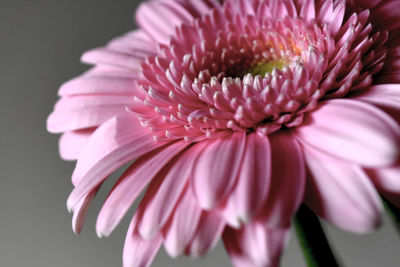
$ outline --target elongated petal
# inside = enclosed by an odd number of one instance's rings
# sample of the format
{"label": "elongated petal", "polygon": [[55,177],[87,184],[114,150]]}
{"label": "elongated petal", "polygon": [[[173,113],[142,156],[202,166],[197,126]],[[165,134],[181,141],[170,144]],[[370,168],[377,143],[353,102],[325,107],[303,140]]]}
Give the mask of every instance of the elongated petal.
{"label": "elongated petal", "polygon": [[181,24],[181,23],[190,21],[193,18],[191,14],[176,1],[150,1],[140,5],[136,14],[136,18],[137,22],[148,34],[161,43],[167,44],[170,35],[174,34],[175,27]]}
{"label": "elongated petal", "polygon": [[379,190],[381,190],[385,192],[395,193],[399,194],[400,192],[400,164],[390,167],[377,169],[373,169],[367,170],[367,173],[370,177]]}
{"label": "elongated petal", "polygon": [[176,208],[173,216],[170,223],[166,230],[164,241],[164,246],[166,250],[171,257],[176,257],[182,254],[187,246],[190,242],[196,230],[201,217],[201,210],[197,203],[196,199],[190,187],[188,186],[185,192],[183,198],[179,202]]}
{"label": "elongated petal", "polygon": [[129,227],[126,238],[124,247],[123,256],[123,267],[146,267],[150,265],[157,253],[162,243],[162,238],[161,234],[155,237],[151,240],[144,240],[139,234],[137,230],[137,219],[139,215],[135,214]]}
{"label": "elongated petal", "polygon": [[74,205],[72,224],[73,231],[77,234],[80,234],[81,231],[85,220],[86,218],[89,207],[95,196],[99,188],[100,187],[97,187],[84,196],[78,203],[75,207]]}
{"label": "elongated petal", "polygon": [[53,111],[49,116],[47,120],[47,131],[54,133],[59,133],[67,131],[72,131],[96,127],[115,116],[116,116],[125,112],[125,106],[119,105],[111,105],[113,106],[101,107],[86,107],[78,109],[73,110]]}
{"label": "elongated petal", "polygon": [[242,223],[246,223],[251,219],[264,203],[268,193],[271,175],[271,151],[269,141],[267,137],[258,135],[256,132],[248,135],[243,159],[237,183],[228,200],[227,205],[224,210],[224,214],[227,222],[234,227],[239,227]]}
{"label": "elongated petal", "polygon": [[366,91],[360,95],[353,98],[364,101],[375,105],[382,106],[398,110],[400,110],[400,84],[381,84],[372,86]]}
{"label": "elongated petal", "polygon": [[94,130],[90,129],[86,130],[84,130],[76,131],[66,132],[60,137],[59,142],[59,149],[61,157],[65,160],[74,160],[78,159],[78,158],[89,141],[90,136],[92,135]]}
{"label": "elongated petal", "polygon": [[317,110],[309,115],[305,124],[296,130],[296,136],[303,142],[325,152],[343,159],[360,164],[364,166],[383,166],[393,164],[397,159],[399,155],[400,135],[400,127],[390,116],[377,108],[368,104],[358,101],[352,100],[339,99],[328,101]]}
{"label": "elongated petal", "polygon": [[118,105],[124,107],[133,104],[134,100],[132,96],[110,95],[103,95],[97,94],[99,95],[85,95],[64,97],[59,100],[54,107],[55,111],[59,111],[78,110],[83,108],[92,107],[101,107],[105,109],[108,106],[114,106]]}
{"label": "elongated petal", "polygon": [[271,267],[279,265],[280,257],[283,250],[286,247],[289,235],[289,228],[279,228],[269,229],[264,225],[260,223],[252,223],[239,230],[234,230],[230,228],[226,229],[223,235],[224,243],[229,255],[235,266],[255,266],[266,267],[271,266]]}
{"label": "elongated petal", "polygon": [[107,47],[113,50],[120,51],[128,53],[134,53],[139,52],[146,56],[155,56],[157,49],[156,44],[153,40],[147,33],[140,29],[136,29],[121,36],[119,36],[111,40],[107,45]]}
{"label": "elongated petal", "polygon": [[138,225],[140,234],[145,238],[148,239],[154,236],[166,223],[173,211],[187,183],[192,171],[194,161],[198,154],[203,148],[202,143],[199,143],[179,155],[164,168],[162,172],[158,174],[155,180],[150,185],[140,205],[140,209],[142,209],[144,213]]}
{"label": "elongated petal", "polygon": [[314,19],[316,14],[315,13],[315,5],[314,0],[304,0],[306,1],[302,1],[302,6],[300,12],[300,17],[304,18],[305,20],[310,21]]}
{"label": "elongated petal", "polygon": [[67,96],[78,95],[95,94],[120,95],[132,95],[136,90],[135,79],[131,77],[122,77],[110,75],[102,75],[86,75],[78,77],[67,82],[63,84],[58,92],[60,96]]}
{"label": "elongated petal", "polygon": [[300,146],[291,134],[287,133],[281,133],[270,136],[270,139],[272,155],[272,169],[270,190],[265,205],[260,211],[262,220],[272,227],[277,227],[288,226],[293,215],[296,211],[303,199],[305,184],[305,171],[303,155]]}
{"label": "elongated petal", "polygon": [[333,35],[337,34],[343,24],[343,21],[346,9],[345,5],[346,5],[345,1],[337,1],[334,8],[332,15],[330,16],[329,27],[330,30]]}
{"label": "elongated petal", "polygon": [[387,30],[388,31],[398,29],[400,26],[400,20],[398,19],[400,15],[400,2],[397,0],[391,0],[387,1],[382,1],[382,4],[374,8],[373,12],[372,13],[372,18],[374,25],[377,29]]}
{"label": "elongated petal", "polygon": [[192,184],[200,205],[203,209],[211,209],[227,196],[232,190],[237,178],[241,164],[244,150],[246,137],[245,133],[235,133],[230,136],[208,141],[202,141],[206,144],[206,148],[201,153],[195,165],[192,180]]}
{"label": "elongated petal", "polygon": [[305,157],[310,173],[308,177],[305,201],[308,206],[313,209],[316,214],[343,229],[360,233],[370,231],[379,225],[381,220],[382,206],[378,195],[369,179],[365,173],[359,166],[336,159],[310,147],[304,147]]}
{"label": "elongated petal", "polygon": [[225,227],[225,223],[221,216],[220,217],[219,211],[215,210],[207,211],[203,210],[199,224],[191,242],[186,251],[186,253],[194,257],[199,257],[204,255],[215,246],[220,238]]}
{"label": "elongated petal", "polygon": [[98,216],[96,229],[99,236],[108,236],[117,225],[145,187],[166,164],[176,155],[182,151],[189,143],[181,141],[162,148],[158,149],[148,155],[142,157],[131,165],[131,167],[127,169],[119,179],[107,198]]}
{"label": "elongated petal", "polygon": [[82,55],[81,60],[82,62],[92,64],[101,64],[108,65],[121,68],[125,68],[134,71],[139,72],[141,68],[139,67],[145,58],[143,54],[136,50],[135,53],[129,53],[118,51],[113,50],[105,47],[101,47],[86,52]]}
{"label": "elongated petal", "polygon": [[155,142],[150,134],[143,128],[139,126],[135,117],[129,116],[120,116],[112,119],[105,123],[95,131],[77,163],[72,177],[72,181],[76,186],[69,197],[67,205],[70,209],[87,193],[99,184],[109,175],[124,164],[165,144],[162,142]]}
{"label": "elongated petal", "polygon": [[137,23],[151,36],[160,43],[168,44],[169,36],[174,33],[175,27],[180,25],[185,22],[188,22],[201,15],[210,11],[214,7],[221,7],[217,0],[178,0],[176,1],[151,1],[141,4],[136,14]]}

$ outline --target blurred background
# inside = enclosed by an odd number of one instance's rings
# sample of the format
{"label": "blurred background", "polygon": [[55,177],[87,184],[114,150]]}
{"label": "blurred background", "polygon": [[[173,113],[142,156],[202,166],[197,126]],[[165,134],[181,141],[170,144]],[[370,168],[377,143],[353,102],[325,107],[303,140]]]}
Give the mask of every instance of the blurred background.
{"label": "blurred background", "polygon": [[[134,28],[133,13],[140,1],[128,0],[83,0],[79,1],[63,0],[0,0],[0,145],[0,267],[56,267],[87,266],[106,267],[121,266],[123,245],[129,221],[129,215],[111,236],[105,239],[98,239],[95,233],[95,225],[96,215],[111,183],[102,189],[90,211],[86,224],[81,235],[76,237],[71,228],[71,216],[66,209],[66,199],[72,189],[70,178],[74,165],[72,162],[63,162],[58,155],[58,136],[46,132],[46,119],[57,99],[57,90],[61,83],[83,72],[88,67],[79,63],[80,54],[91,48],[104,45],[110,39]],[[362,236],[344,232],[324,224],[332,244],[346,266],[361,266],[365,267],[386,266],[400,266],[400,238],[387,216],[383,226],[377,232]],[[186,258],[170,259],[162,248],[152,266],[231,266],[221,243],[217,248],[204,259],[194,260]],[[301,267],[305,266],[296,238],[292,235],[289,246],[283,257],[282,267]]]}

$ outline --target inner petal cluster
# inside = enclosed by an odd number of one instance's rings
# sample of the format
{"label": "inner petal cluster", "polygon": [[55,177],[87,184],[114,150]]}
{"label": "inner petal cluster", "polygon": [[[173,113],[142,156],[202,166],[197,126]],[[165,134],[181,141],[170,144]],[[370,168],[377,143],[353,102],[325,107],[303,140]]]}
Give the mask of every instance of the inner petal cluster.
{"label": "inner petal cluster", "polygon": [[351,89],[356,89],[368,85],[371,81],[370,76],[379,69],[368,69],[368,65],[380,66],[375,61],[384,59],[384,53],[377,55],[376,51],[368,51],[375,41],[385,41],[379,33],[370,38],[371,28],[365,25],[368,17],[368,12],[352,15],[334,37],[326,25],[320,25],[315,21],[306,21],[299,18],[285,17],[281,19],[274,19],[264,16],[234,14],[226,5],[221,11],[215,10],[189,24],[184,24],[178,27],[168,46],[160,44],[158,55],[147,59],[142,65],[142,75],[138,82],[138,91],[135,96],[136,104],[128,108],[135,113],[143,126],[151,130],[157,140],[184,138],[191,141],[228,135],[235,131],[256,131],[266,135],[283,128],[288,128],[300,125],[306,112],[313,110],[321,98],[342,97]]}

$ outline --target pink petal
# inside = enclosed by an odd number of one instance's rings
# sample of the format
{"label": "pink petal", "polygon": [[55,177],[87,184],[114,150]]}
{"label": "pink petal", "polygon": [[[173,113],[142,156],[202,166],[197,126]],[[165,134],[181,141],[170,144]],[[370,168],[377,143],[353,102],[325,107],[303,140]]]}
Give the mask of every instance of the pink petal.
{"label": "pink petal", "polygon": [[58,92],[60,96],[82,95],[89,94],[96,94],[119,95],[132,95],[136,92],[135,78],[129,77],[122,77],[106,75],[83,75],[67,82],[63,84]]}
{"label": "pink petal", "polygon": [[[201,217],[201,210],[198,205],[195,197],[190,187],[187,187],[186,191],[184,195],[177,205],[176,209],[166,230],[164,241],[164,246],[166,250],[171,257],[176,257],[182,254],[194,235]],[[188,218],[190,221],[189,223]]]}
{"label": "pink petal", "polygon": [[256,1],[241,0],[237,0],[235,1],[230,1],[232,2],[234,7],[240,12],[245,13],[243,14],[255,15],[256,11]]}
{"label": "pink petal", "polygon": [[166,223],[173,211],[187,183],[192,171],[194,161],[198,154],[203,148],[203,143],[198,143],[198,144],[190,148],[178,156],[165,167],[157,176],[150,185],[140,205],[140,209],[142,209],[144,213],[138,225],[139,231],[142,237],[148,239],[154,236]]}
{"label": "pink petal", "polygon": [[196,162],[192,178],[192,184],[200,205],[203,209],[211,209],[227,196],[232,190],[236,181],[242,161],[246,138],[246,134],[237,132],[230,136],[208,141],[204,141],[201,143],[205,143],[205,148],[199,156]]}
{"label": "pink petal", "polygon": [[340,29],[343,24],[343,21],[346,9],[346,2],[344,1],[337,1],[335,4],[335,6],[332,14],[330,17],[329,26],[330,32],[331,30],[332,35],[334,35],[338,33]]}
{"label": "pink petal", "polygon": [[[292,17],[297,17],[298,13],[295,5],[293,1],[291,0],[281,0],[277,1],[271,1],[267,4],[261,4],[259,10],[263,12],[259,12],[258,16],[262,18],[264,16],[271,17],[274,19],[281,19],[287,16]],[[269,7],[270,11],[267,10]]]}
{"label": "pink petal", "polygon": [[132,53],[139,52],[148,56],[155,56],[157,49],[156,44],[153,40],[147,33],[140,29],[126,33],[122,36],[117,37],[110,41],[107,45],[108,48],[119,51],[127,53]]}
{"label": "pink petal", "polygon": [[377,108],[359,101],[344,99],[337,99],[328,101],[317,110],[311,113],[307,118],[303,125],[296,130],[296,136],[303,142],[329,154],[366,166],[383,166],[393,164],[397,159],[399,155],[400,127],[390,116]]}
{"label": "pink petal", "polygon": [[269,188],[271,176],[271,151],[269,142],[267,137],[258,135],[257,133],[252,133],[247,136],[247,141],[242,163],[237,183],[233,191],[228,199],[227,205],[224,210],[224,214],[225,218],[230,225],[237,228],[243,223],[247,223],[261,207],[265,201]]}
{"label": "pink petal", "polygon": [[155,176],[170,160],[190,144],[184,141],[180,141],[156,150],[148,155],[142,157],[132,164],[123,174],[119,179],[107,198],[98,216],[96,229],[99,236],[107,236],[111,233],[146,186]]}
{"label": "pink petal", "polygon": [[76,186],[69,197],[67,205],[70,209],[86,194],[98,185],[109,175],[124,164],[165,144],[165,142],[155,142],[152,136],[143,128],[139,126],[136,118],[132,116],[122,116],[111,119],[105,123],[95,131],[77,163],[72,177],[72,181]]}
{"label": "pink petal", "polygon": [[265,266],[263,267],[272,266],[278,266],[279,264],[281,253],[286,246],[288,241],[290,231],[289,228],[279,228],[269,229],[264,225],[260,223],[251,223],[239,230],[233,230],[229,228],[226,229],[223,235],[224,243],[229,255],[235,266]]}
{"label": "pink petal", "polygon": [[175,28],[183,23],[194,21],[192,19],[208,12],[213,8],[219,8],[222,6],[215,0],[180,0],[172,1],[166,0],[168,1],[150,1],[140,5],[136,13],[136,19],[141,28],[145,30],[155,40],[160,43],[167,44],[171,35],[175,32]]}
{"label": "pink petal", "polygon": [[134,98],[130,96],[110,95],[81,95],[77,96],[72,96],[62,97],[56,104],[54,110],[50,115],[47,122],[48,129],[53,132],[59,132],[83,129],[97,126],[109,119],[121,113],[125,112],[126,107],[134,103]]}
{"label": "pink petal", "polygon": [[217,210],[213,210],[209,211],[203,211],[201,218],[196,231],[190,244],[187,249],[186,253],[194,257],[199,257],[204,255],[216,245],[225,227],[225,223]]}
{"label": "pink petal", "polygon": [[332,0],[324,0],[326,1],[322,1],[322,4],[317,13],[317,18],[318,22],[322,24],[323,23],[329,24],[330,23],[333,21],[333,4]]}
{"label": "pink petal", "polygon": [[89,141],[89,139],[93,133],[94,129],[89,129],[87,130],[73,131],[62,134],[59,140],[59,148],[60,154],[62,159],[67,160],[77,160],[83,150]]}
{"label": "pink petal", "polygon": [[52,133],[60,133],[68,131],[72,131],[90,128],[98,126],[113,117],[117,115],[121,114],[125,112],[125,106],[117,105],[111,105],[113,106],[101,107],[96,106],[92,107],[86,107],[78,109],[72,110],[54,110],[49,116],[47,120],[47,130]]}
{"label": "pink petal", "polygon": [[167,44],[170,36],[174,33],[175,27],[185,22],[192,21],[193,17],[187,10],[180,5],[178,1],[149,1],[140,5],[136,13],[136,18],[138,25],[148,33],[155,40],[161,43]]}
{"label": "pink petal", "polygon": [[125,68],[130,70],[139,72],[141,70],[140,66],[144,59],[146,55],[145,55],[139,51],[129,53],[120,51],[113,50],[109,48],[105,48],[97,48],[86,52],[82,55],[81,60],[82,62],[90,64],[101,64],[108,65],[121,68]]}
{"label": "pink petal", "polygon": [[302,4],[300,12],[300,17],[301,17],[308,21],[315,19],[315,4],[313,0],[304,0],[306,1],[302,1]]}
{"label": "pink petal", "polygon": [[63,97],[59,100],[57,102],[54,108],[56,112],[57,111],[79,110],[79,109],[91,107],[101,107],[105,109],[109,106],[119,106],[124,107],[133,104],[134,100],[133,96],[109,95],[81,95],[79,96],[71,96]]}
{"label": "pink petal", "polygon": [[374,85],[360,95],[353,97],[355,99],[364,101],[374,105],[382,106],[393,109],[400,110],[400,84],[381,84],[379,85]]}
{"label": "pink petal", "polygon": [[385,192],[395,193],[399,194],[400,192],[400,164],[391,167],[367,170],[367,173],[370,177],[379,190],[381,190]]}
{"label": "pink petal", "polygon": [[305,184],[305,171],[303,155],[302,151],[298,143],[291,134],[283,132],[270,136],[271,149],[272,153],[272,169],[270,191],[264,206],[261,210],[261,215],[262,220],[267,222],[270,227],[277,227],[288,226],[294,213],[295,213],[303,199]]}
{"label": "pink petal", "polygon": [[318,215],[339,227],[349,231],[361,233],[369,231],[377,227],[381,221],[382,208],[380,199],[371,182],[363,170],[357,165],[345,162],[322,153],[315,149],[305,146],[304,149],[306,161],[310,172],[307,183],[305,202]]}
{"label": "pink petal", "polygon": [[139,215],[135,214],[132,220],[128,230],[125,242],[123,254],[123,267],[145,267],[150,266],[160,247],[162,243],[162,238],[161,234],[155,237],[151,240],[144,240],[139,234],[137,230],[137,221]]}
{"label": "pink petal", "polygon": [[375,8],[371,14],[372,14],[373,18],[372,17],[374,27],[378,30],[379,29],[389,31],[398,29],[400,26],[400,19],[399,21],[400,13],[400,1],[396,0],[391,0],[393,1],[383,1],[380,5]]}
{"label": "pink petal", "polygon": [[87,215],[87,213],[91,203],[93,200],[99,188],[100,187],[96,187],[82,198],[74,207],[73,212],[72,226],[73,230],[76,234],[80,234],[81,231],[85,220]]}

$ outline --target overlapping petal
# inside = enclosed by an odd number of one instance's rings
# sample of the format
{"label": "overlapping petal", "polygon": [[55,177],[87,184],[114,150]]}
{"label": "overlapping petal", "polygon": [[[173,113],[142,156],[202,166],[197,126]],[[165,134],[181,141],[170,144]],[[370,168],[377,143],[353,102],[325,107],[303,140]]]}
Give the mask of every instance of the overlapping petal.
{"label": "overlapping petal", "polygon": [[387,166],[393,164],[399,158],[400,132],[400,126],[388,115],[379,109],[372,106],[355,100],[336,99],[330,101],[308,116],[307,120],[303,126],[296,129],[296,137],[303,142],[320,150],[348,161],[363,165],[372,167],[377,166]]}
{"label": "overlapping petal", "polygon": [[269,193],[266,201],[260,213],[261,220],[271,227],[287,227],[290,223],[292,217],[302,202],[305,188],[305,170],[303,154],[300,146],[290,133],[279,133],[270,137],[272,155],[271,156],[272,164],[271,183]]}
{"label": "overlapping petal", "polygon": [[287,243],[289,235],[289,230],[286,228],[281,228],[269,229],[259,223],[254,222],[239,230],[234,230],[230,228],[226,229],[223,236],[224,244],[231,259],[234,265],[238,267],[241,266],[254,266],[271,267],[279,265],[280,255]]}
{"label": "overlapping petal", "polygon": [[85,52],[81,61],[94,65],[90,70],[62,85],[59,91],[60,98],[46,122],[49,132],[60,133],[60,154],[65,160],[78,160],[72,179],[75,187],[68,200],[68,208],[73,211],[73,230],[80,233],[89,207],[98,189],[108,176],[125,164],[131,163],[113,187],[99,214],[96,229],[99,236],[108,236],[147,186],[147,190],[130,224],[125,243],[123,261],[124,267],[149,266],[162,244],[173,258],[183,254],[195,257],[202,256],[214,247],[221,236],[234,266],[277,266],[288,237],[290,223],[302,200],[321,217],[343,229],[360,233],[372,230],[380,223],[382,208],[377,191],[396,205],[400,205],[399,163],[400,159],[400,37],[400,2],[396,0],[225,0],[151,0],[141,4],[135,16],[140,28],[111,40],[107,45]]}
{"label": "overlapping petal", "polygon": [[361,167],[353,163],[348,163],[324,154],[313,148],[309,147],[304,147],[305,157],[309,171],[305,201],[308,206],[318,215],[339,227],[351,231],[361,233],[370,231],[378,226],[381,222],[382,206],[380,199],[370,180]]}
{"label": "overlapping petal", "polygon": [[268,138],[261,136],[256,133],[251,133],[246,138],[246,146],[237,182],[235,188],[230,195],[224,210],[225,219],[232,227],[238,227],[249,222],[258,211],[266,200],[269,189],[271,176],[271,150]]}

